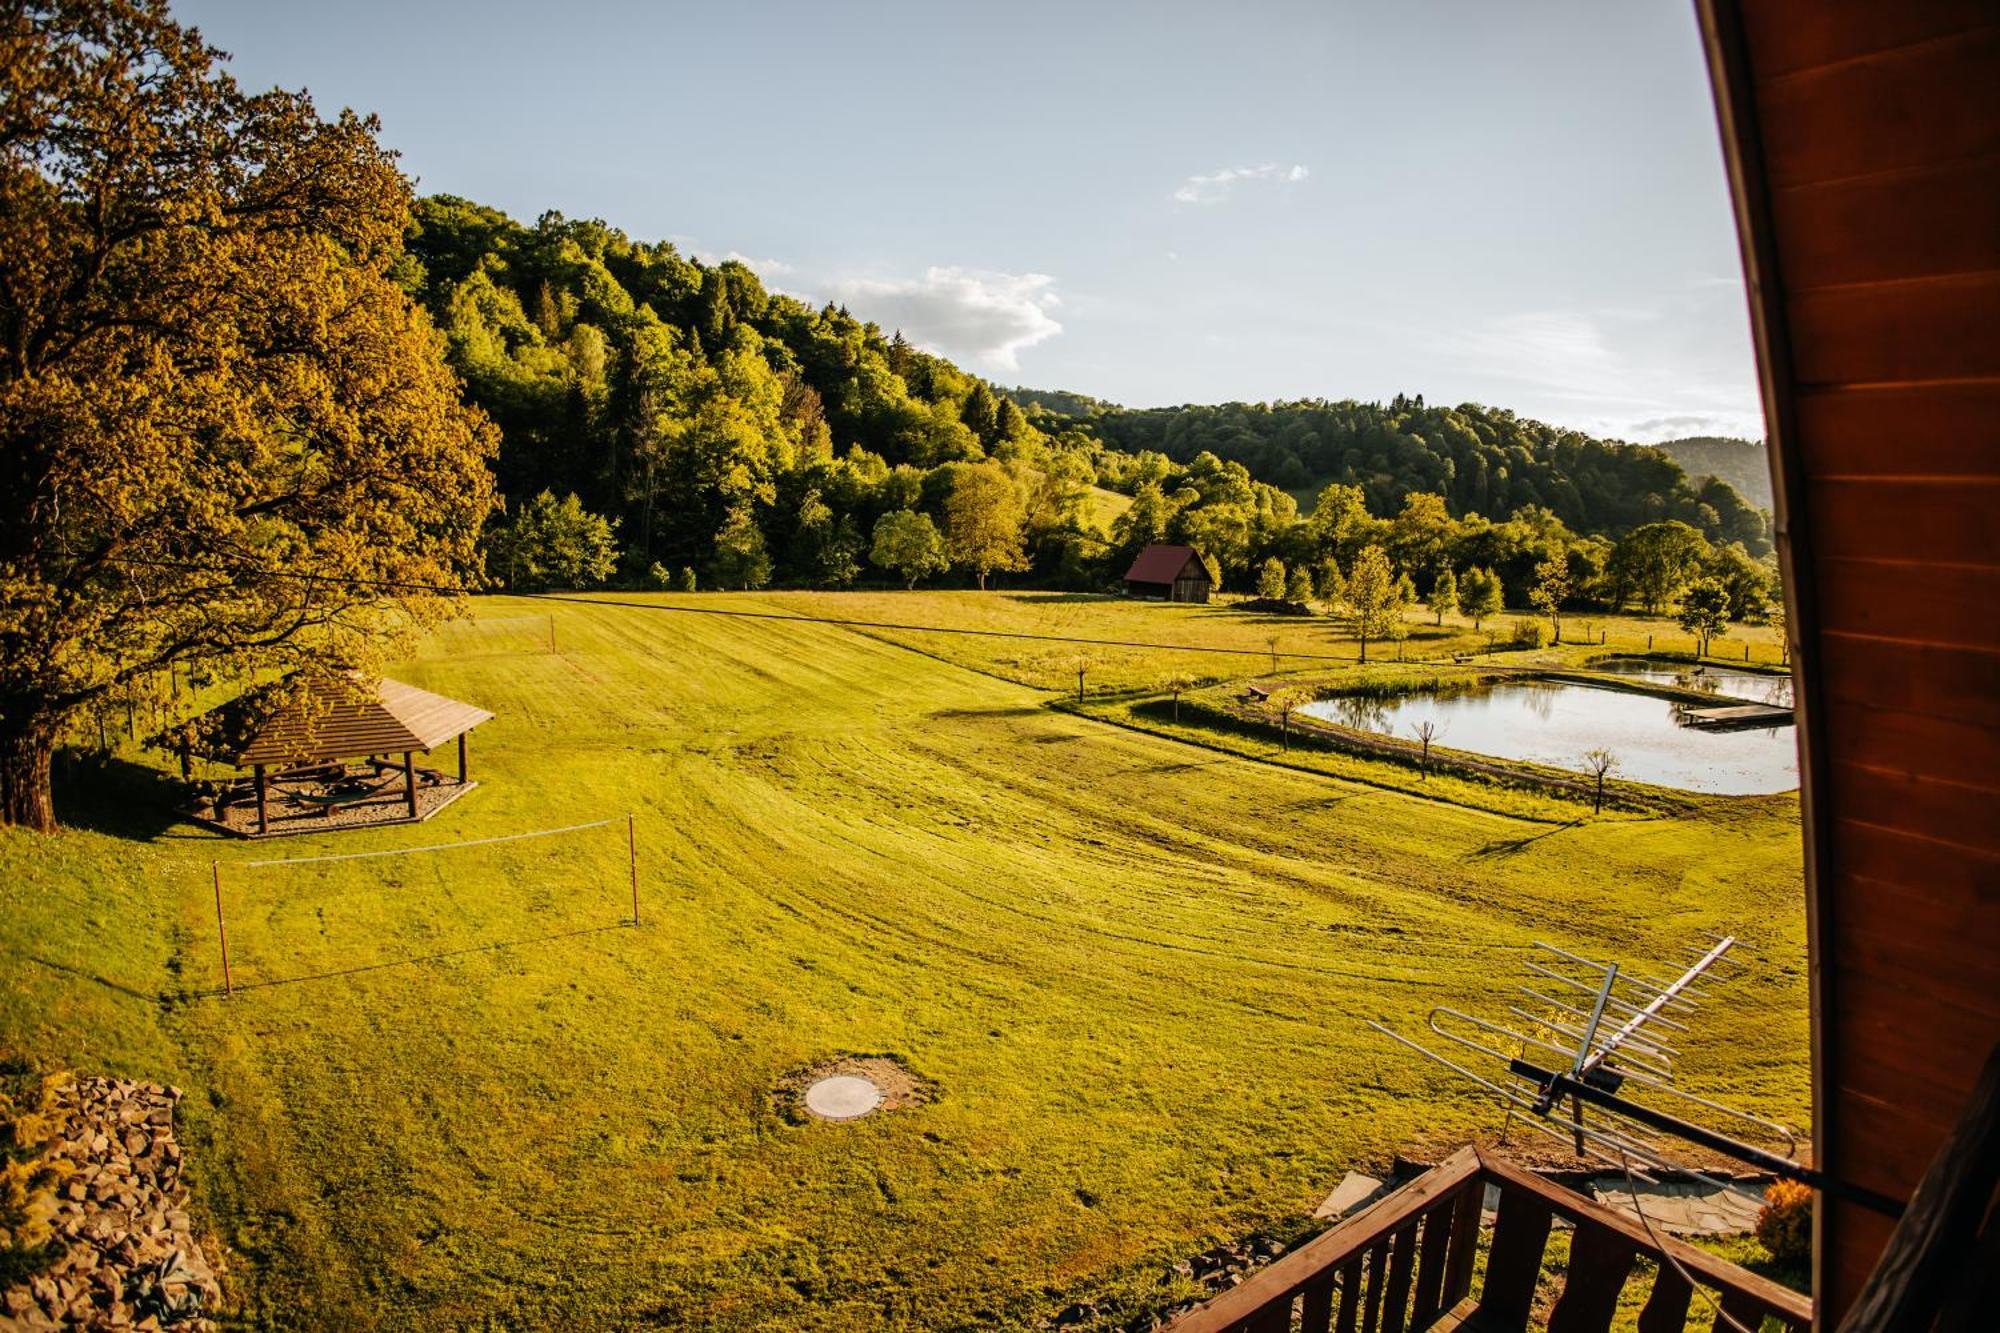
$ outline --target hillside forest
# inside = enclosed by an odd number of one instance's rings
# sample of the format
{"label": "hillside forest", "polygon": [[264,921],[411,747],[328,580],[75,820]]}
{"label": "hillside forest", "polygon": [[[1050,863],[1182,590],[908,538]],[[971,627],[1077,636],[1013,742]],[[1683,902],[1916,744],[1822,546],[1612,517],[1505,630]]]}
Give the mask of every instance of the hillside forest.
{"label": "hillside forest", "polygon": [[[1200,547],[1229,587],[1252,589],[1276,562],[1317,592],[1371,546],[1422,596],[1445,574],[1492,573],[1507,604],[1526,606],[1552,561],[1565,570],[1561,595],[1569,606],[1659,610],[1693,579],[1709,575],[1734,589],[1732,611],[1756,614],[1771,588],[1769,519],[1723,480],[1690,478],[1665,452],[1606,441],[1477,405],[1311,401],[1129,410],[1070,394],[1004,390],[845,311],[770,291],[740,262],[704,263],[668,243],[636,241],[602,223],[547,214],[530,226],[460,197],[417,200],[399,278],[445,332],[448,361],[501,432],[495,479],[505,504],[486,531],[487,572],[500,586],[821,587],[948,578],[980,584],[1003,572],[1044,587],[1111,587],[1137,548],[1163,539]],[[1105,491],[1127,498],[1106,528]]]}

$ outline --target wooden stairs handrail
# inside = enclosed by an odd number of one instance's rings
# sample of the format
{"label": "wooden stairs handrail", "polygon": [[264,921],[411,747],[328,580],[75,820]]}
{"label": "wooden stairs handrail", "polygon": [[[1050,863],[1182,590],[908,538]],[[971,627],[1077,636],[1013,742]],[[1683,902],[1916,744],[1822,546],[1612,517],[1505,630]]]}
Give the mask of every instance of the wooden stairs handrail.
{"label": "wooden stairs handrail", "polygon": [[[1625,1213],[1559,1186],[1476,1147],[1466,1147],[1418,1178],[1169,1324],[1170,1333],[1420,1333],[1426,1330],[1518,1330],[1527,1327],[1544,1269],[1552,1222],[1561,1216],[1574,1226],[1564,1288],[1549,1316],[1550,1333],[1600,1333],[1609,1327],[1636,1258],[1646,1255],[1662,1262],[1638,1326],[1645,1333],[1679,1330],[1707,1310],[1695,1302],[1695,1284],[1716,1289],[1725,1314],[1752,1329],[1770,1315],[1800,1333],[1811,1328],[1814,1304],[1808,1298],[1669,1236],[1658,1234]],[[1472,1291],[1487,1186],[1499,1190],[1499,1205],[1481,1291]]]}

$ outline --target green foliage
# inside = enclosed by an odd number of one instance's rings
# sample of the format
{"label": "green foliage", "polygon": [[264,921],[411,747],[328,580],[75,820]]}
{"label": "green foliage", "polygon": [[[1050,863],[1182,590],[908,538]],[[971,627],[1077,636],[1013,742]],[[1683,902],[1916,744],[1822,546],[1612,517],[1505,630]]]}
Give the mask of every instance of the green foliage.
{"label": "green foliage", "polygon": [[1668,521],[1642,526],[1619,541],[1606,572],[1612,583],[1611,600],[1615,608],[1634,596],[1647,614],[1656,614],[1674,599],[1685,582],[1697,572],[1710,549],[1699,531],[1683,522]]}
{"label": "green foliage", "polygon": [[1571,592],[1571,580],[1567,561],[1561,558],[1552,558],[1537,566],[1533,584],[1530,589],[1529,600],[1549,620],[1556,642],[1561,642],[1561,627],[1563,610]]}
{"label": "green foliage", "polygon": [[953,564],[973,571],[982,591],[991,572],[1026,568],[1024,536],[1025,510],[1023,499],[1012,477],[996,463],[956,466],[950,472],[950,489],[945,502],[945,550]]}
{"label": "green foliage", "polygon": [[1504,605],[1500,580],[1488,569],[1475,567],[1468,570],[1459,585],[1459,612],[1473,620],[1475,630],[1479,629],[1485,619],[1501,611]]}
{"label": "green foliage", "polygon": [[943,537],[929,516],[909,509],[900,509],[884,515],[878,520],[873,533],[870,560],[879,567],[893,571],[904,579],[907,587],[912,588],[923,578],[945,571],[951,566]]}
{"label": "green foliage", "polygon": [[1510,628],[1508,646],[1517,649],[1539,649],[1548,645],[1550,637],[1549,627],[1544,621],[1531,617],[1521,616],[1514,619]]}
{"label": "green foliage", "polygon": [[602,585],[617,565],[616,521],[588,512],[573,492],[559,500],[544,490],[490,527],[486,539],[489,570],[511,589],[584,588]]}
{"label": "green foliage", "polygon": [[1435,623],[1441,626],[1444,615],[1458,611],[1459,599],[1458,582],[1452,570],[1447,566],[1437,574],[1425,603],[1435,616]]}
{"label": "green foliage", "polygon": [[1286,589],[1286,570],[1283,561],[1274,556],[1266,558],[1260,567],[1256,587],[1258,597],[1269,600],[1278,600],[1284,597]]}
{"label": "green foliage", "polygon": [[1312,579],[1309,571],[1305,566],[1301,565],[1292,569],[1287,576],[1284,593],[1285,599],[1292,602],[1303,604],[1311,600],[1313,593]]}
{"label": "green foliage", "polygon": [[45,1155],[49,1141],[61,1130],[49,1114],[48,1097],[58,1080],[38,1075],[30,1065],[13,1059],[0,1060],[0,1291],[26,1280],[55,1258],[51,1225],[55,1208],[54,1188],[62,1174]]}
{"label": "green foliage", "polygon": [[477,535],[492,506],[492,430],[447,369],[436,327],[404,289],[409,189],[371,123],[347,112],[325,120],[303,92],[244,92],[195,30],[177,25],[164,2],[13,5],[1,37],[0,343],[0,775],[0,823],[53,830],[50,754],[93,711],[174,671],[241,683],[301,667],[369,669],[401,639],[454,609],[429,589],[461,587],[478,578]]}
{"label": "green foliage", "polygon": [[751,514],[750,507],[746,502],[731,510],[716,536],[714,553],[710,566],[712,582],[718,587],[749,590],[763,587],[770,581],[772,567],[762,531]]}
{"label": "green foliage", "polygon": [[646,584],[650,589],[665,590],[672,588],[674,577],[673,572],[656,560],[647,569]]}
{"label": "green foliage", "polygon": [[1402,604],[1386,553],[1378,546],[1368,546],[1361,551],[1348,574],[1343,604],[1348,629],[1360,644],[1360,661],[1367,662],[1369,641],[1389,637],[1400,620]]}
{"label": "green foliage", "polygon": [[686,593],[691,593],[697,591],[697,574],[692,566],[683,566],[679,572],[677,583],[677,590]]}
{"label": "green foliage", "polygon": [[1718,579],[1704,577],[1695,581],[1684,592],[1677,620],[1682,629],[1696,636],[1698,642],[1697,655],[1706,656],[1713,638],[1727,635],[1730,601],[1728,588]]}
{"label": "green foliage", "polygon": [[1411,494],[1435,495],[1453,515],[1482,514],[1502,521],[1530,509],[1547,509],[1573,530],[1618,532],[1670,517],[1700,526],[1711,541],[1742,541],[1756,555],[1770,549],[1767,520],[1724,482],[1694,482],[1662,449],[1609,442],[1477,404],[1442,407],[1399,395],[1390,404],[1319,400],[1135,409],[1092,403],[1086,412],[1037,418],[1046,431],[1070,425],[1087,429],[1112,448],[1132,453],[1158,452],[1172,461],[1190,463],[1205,452],[1244,465],[1261,478],[1288,489],[1329,482],[1356,489],[1375,514],[1397,514]]}

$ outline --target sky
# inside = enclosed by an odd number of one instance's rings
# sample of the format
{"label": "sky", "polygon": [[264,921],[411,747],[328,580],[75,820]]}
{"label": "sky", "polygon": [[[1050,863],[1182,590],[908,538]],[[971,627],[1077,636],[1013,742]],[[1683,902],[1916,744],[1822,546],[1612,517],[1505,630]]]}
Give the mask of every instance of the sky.
{"label": "sky", "polygon": [[1741,270],[1706,70],[1688,0],[1321,0],[1309,3],[700,3],[179,0],[174,12],[227,52],[246,87],[309,88],[321,109],[372,112],[422,191],[465,195],[529,222],[547,210],[602,219],[639,239],[668,239],[701,258],[739,257],[776,289],[838,303],[1006,385],[1063,388],[1133,406],[1314,397],[1483,402],[1570,427],[1642,442],[1693,434],[1763,435]]}

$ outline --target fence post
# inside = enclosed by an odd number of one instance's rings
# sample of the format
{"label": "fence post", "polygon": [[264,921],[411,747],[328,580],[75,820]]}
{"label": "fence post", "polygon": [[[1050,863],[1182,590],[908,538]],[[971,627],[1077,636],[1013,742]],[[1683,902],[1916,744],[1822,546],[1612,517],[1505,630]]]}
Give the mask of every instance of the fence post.
{"label": "fence post", "polygon": [[228,946],[221,894],[219,861],[212,861],[212,872],[216,913],[226,996],[233,995],[233,984],[230,970]]}
{"label": "fence post", "polygon": [[635,927],[640,924],[640,912],[638,890],[639,881],[636,854],[636,827],[634,815],[628,811],[628,854],[632,899],[633,921]]}

